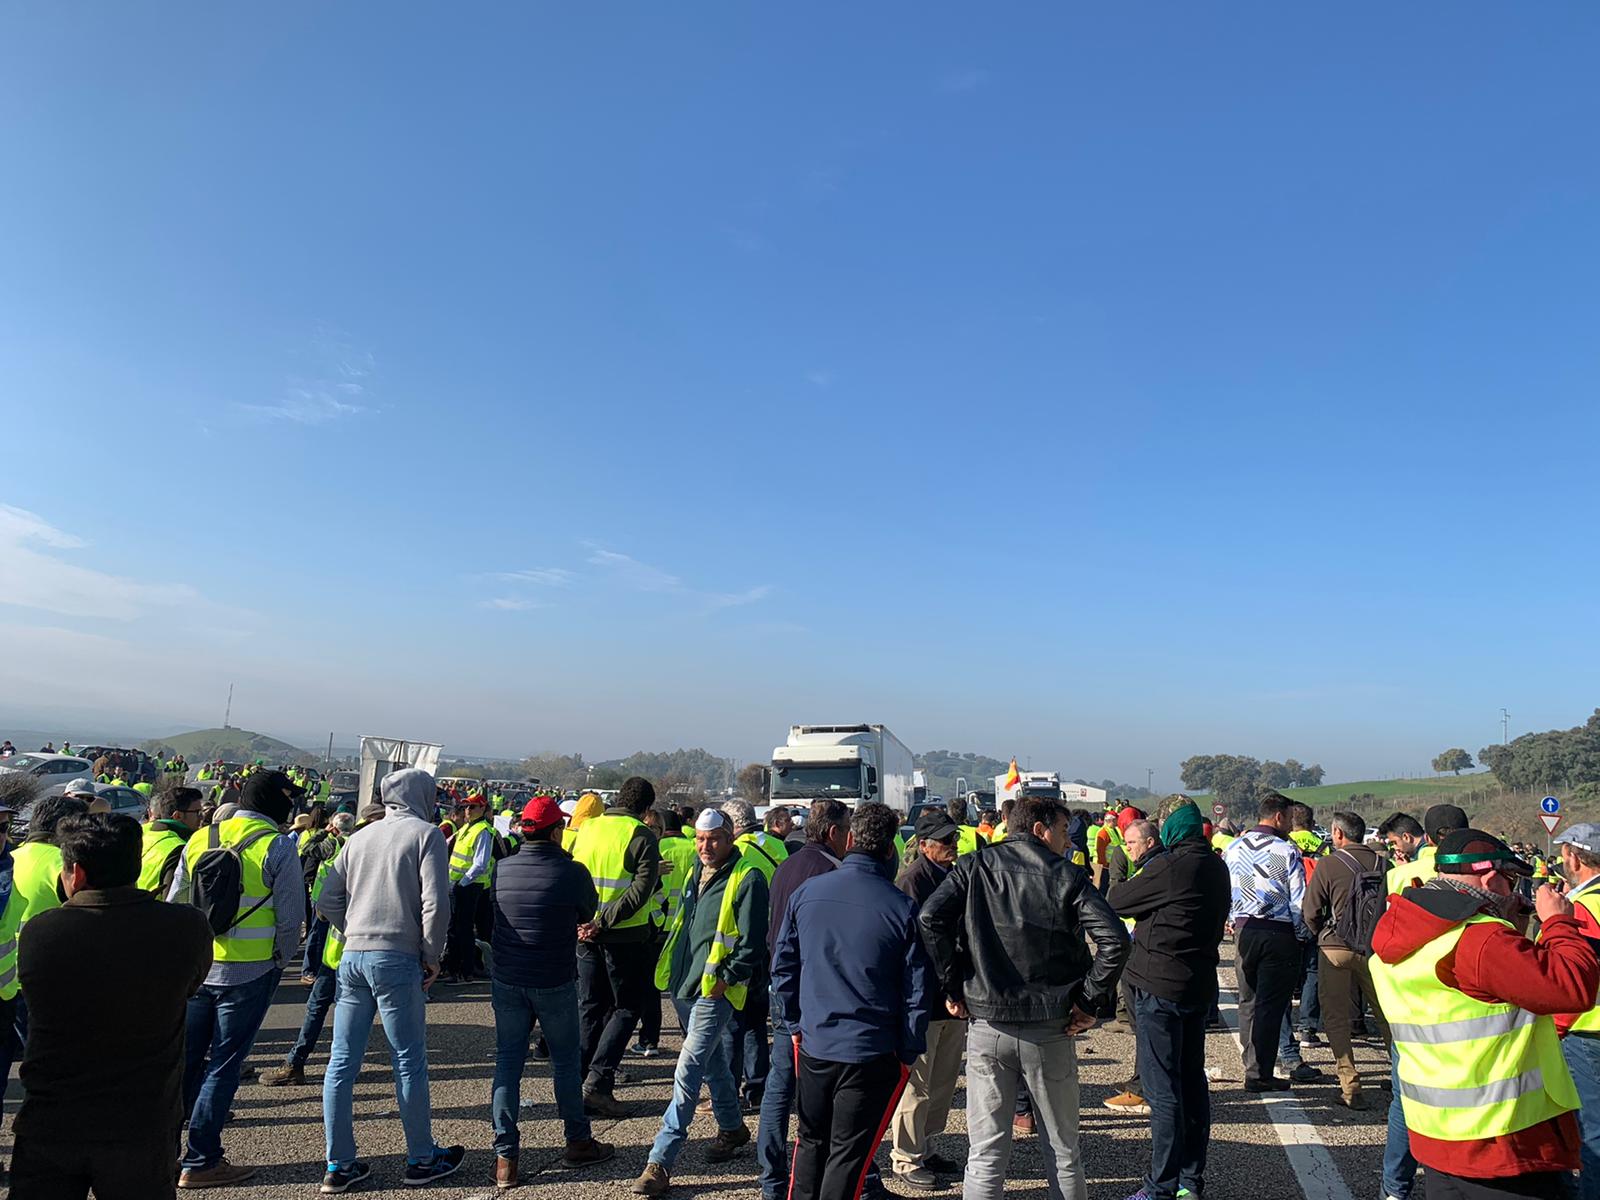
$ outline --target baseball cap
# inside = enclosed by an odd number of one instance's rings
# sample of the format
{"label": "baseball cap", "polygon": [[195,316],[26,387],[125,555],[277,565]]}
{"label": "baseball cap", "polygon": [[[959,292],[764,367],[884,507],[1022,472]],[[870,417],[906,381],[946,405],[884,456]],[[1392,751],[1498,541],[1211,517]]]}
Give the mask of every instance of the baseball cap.
{"label": "baseball cap", "polygon": [[958,835],[959,831],[958,827],[945,810],[938,809],[924,809],[918,816],[915,826],[915,833],[919,840],[943,841]]}
{"label": "baseball cap", "polygon": [[1464,830],[1469,826],[1468,818],[1460,807],[1450,804],[1440,804],[1432,806],[1426,810],[1422,824],[1427,837],[1436,845],[1450,832]]}
{"label": "baseball cap", "polygon": [[1600,854],[1600,824],[1584,822],[1576,824],[1553,839],[1552,846],[1571,845],[1576,849],[1592,853]]}
{"label": "baseball cap", "polygon": [[1516,875],[1533,875],[1533,867],[1517,856],[1504,841],[1486,832],[1469,828],[1448,831],[1437,845],[1434,861],[1439,874],[1482,874],[1493,871]]}
{"label": "baseball cap", "polygon": [[94,783],[87,779],[78,779],[67,784],[61,793],[65,796],[83,796],[91,798],[97,795]]}
{"label": "baseball cap", "polygon": [[538,832],[564,822],[565,817],[558,805],[548,796],[541,794],[533,796],[526,804],[521,815],[521,825],[526,832]]}

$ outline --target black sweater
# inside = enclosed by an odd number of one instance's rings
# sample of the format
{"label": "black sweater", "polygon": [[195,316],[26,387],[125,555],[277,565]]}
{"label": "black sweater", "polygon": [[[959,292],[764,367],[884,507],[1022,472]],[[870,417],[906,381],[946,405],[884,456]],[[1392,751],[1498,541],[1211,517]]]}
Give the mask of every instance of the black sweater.
{"label": "black sweater", "polygon": [[1217,997],[1218,952],[1231,902],[1231,882],[1227,866],[1202,841],[1185,838],[1169,849],[1155,851],[1144,859],[1137,875],[1111,889],[1107,900],[1120,917],[1136,919],[1132,949],[1125,975],[1130,985],[1164,999],[1185,1004],[1209,1006]]}

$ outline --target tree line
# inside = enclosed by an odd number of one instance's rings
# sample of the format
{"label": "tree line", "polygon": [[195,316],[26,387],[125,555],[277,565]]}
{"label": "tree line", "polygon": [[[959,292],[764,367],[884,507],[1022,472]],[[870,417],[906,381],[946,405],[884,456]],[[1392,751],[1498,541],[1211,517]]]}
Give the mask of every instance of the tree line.
{"label": "tree line", "polygon": [[1325,771],[1319,764],[1304,765],[1294,759],[1261,761],[1253,757],[1223,754],[1193,756],[1180,763],[1180,776],[1186,791],[1209,792],[1228,805],[1245,805],[1251,802],[1262,788],[1280,789],[1319,786]]}
{"label": "tree line", "polygon": [[1575,790],[1588,785],[1600,785],[1600,709],[1596,709],[1584,724],[1565,730],[1553,730],[1524,734],[1508,743],[1484,747],[1479,752],[1479,761],[1491,771],[1502,785],[1513,790]]}

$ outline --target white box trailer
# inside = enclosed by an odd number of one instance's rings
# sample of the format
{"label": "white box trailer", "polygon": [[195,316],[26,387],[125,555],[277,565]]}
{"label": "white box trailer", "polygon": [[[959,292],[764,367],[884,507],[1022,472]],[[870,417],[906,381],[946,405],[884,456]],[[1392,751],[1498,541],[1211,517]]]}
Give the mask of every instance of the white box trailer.
{"label": "white box trailer", "polygon": [[837,799],[852,806],[864,800],[882,802],[904,819],[910,812],[914,769],[912,752],[882,724],[792,726],[786,744],[773,750],[769,799],[772,804],[806,804],[815,799]]}
{"label": "white box trailer", "polygon": [[377,737],[361,736],[360,741],[360,786],[357,808],[362,804],[381,799],[379,788],[383,779],[392,772],[411,767],[416,767],[432,773],[436,771],[442,748],[440,744]]}

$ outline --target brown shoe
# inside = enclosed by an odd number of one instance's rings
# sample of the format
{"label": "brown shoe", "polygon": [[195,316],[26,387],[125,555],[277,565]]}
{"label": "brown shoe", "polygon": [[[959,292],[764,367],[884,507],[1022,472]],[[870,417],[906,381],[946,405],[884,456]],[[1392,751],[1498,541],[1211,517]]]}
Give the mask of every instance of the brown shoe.
{"label": "brown shoe", "polygon": [[630,1110],[609,1092],[586,1088],[582,1095],[584,1110],[587,1115],[613,1119],[627,1118]]}
{"label": "brown shoe", "polygon": [[1031,1136],[1034,1132],[1034,1117],[1030,1114],[1016,1114],[1013,1118],[1012,1128],[1014,1137],[1024,1137]]}
{"label": "brown shoe", "polygon": [[1353,1111],[1364,1111],[1368,1107],[1364,1094],[1359,1090],[1343,1097],[1341,1102],[1347,1108]]}
{"label": "brown shoe", "polygon": [[591,1139],[567,1142],[563,1159],[566,1165],[574,1167],[588,1166],[610,1160],[615,1154],[614,1148],[611,1144]]}
{"label": "brown shoe", "polygon": [[181,1173],[177,1184],[178,1188],[187,1190],[234,1186],[252,1178],[256,1172],[254,1168],[232,1164],[225,1157],[215,1165],[205,1168],[185,1168]]}
{"label": "brown shoe", "polygon": [[494,1181],[497,1188],[502,1189],[509,1189],[517,1186],[519,1181],[517,1158],[511,1157],[497,1156],[495,1162]]}
{"label": "brown shoe", "polygon": [[720,1130],[707,1149],[706,1160],[713,1163],[721,1163],[731,1161],[740,1149],[751,1142],[751,1135],[747,1126],[742,1124],[735,1128],[726,1130]]}
{"label": "brown shoe", "polygon": [[1102,1102],[1104,1107],[1115,1112],[1131,1113],[1137,1115],[1150,1115],[1151,1109],[1143,1097],[1134,1092],[1126,1090],[1111,1097]]}
{"label": "brown shoe", "polygon": [[713,1115],[713,1102],[709,1097],[697,1104],[696,1113],[702,1115]]}
{"label": "brown shoe", "polygon": [[306,1086],[303,1064],[283,1064],[261,1071],[258,1082],[263,1086],[274,1087],[292,1085]]}
{"label": "brown shoe", "polygon": [[662,1165],[652,1162],[648,1162],[632,1189],[634,1194],[649,1197],[656,1197],[664,1194],[670,1189],[670,1179],[668,1171]]}

